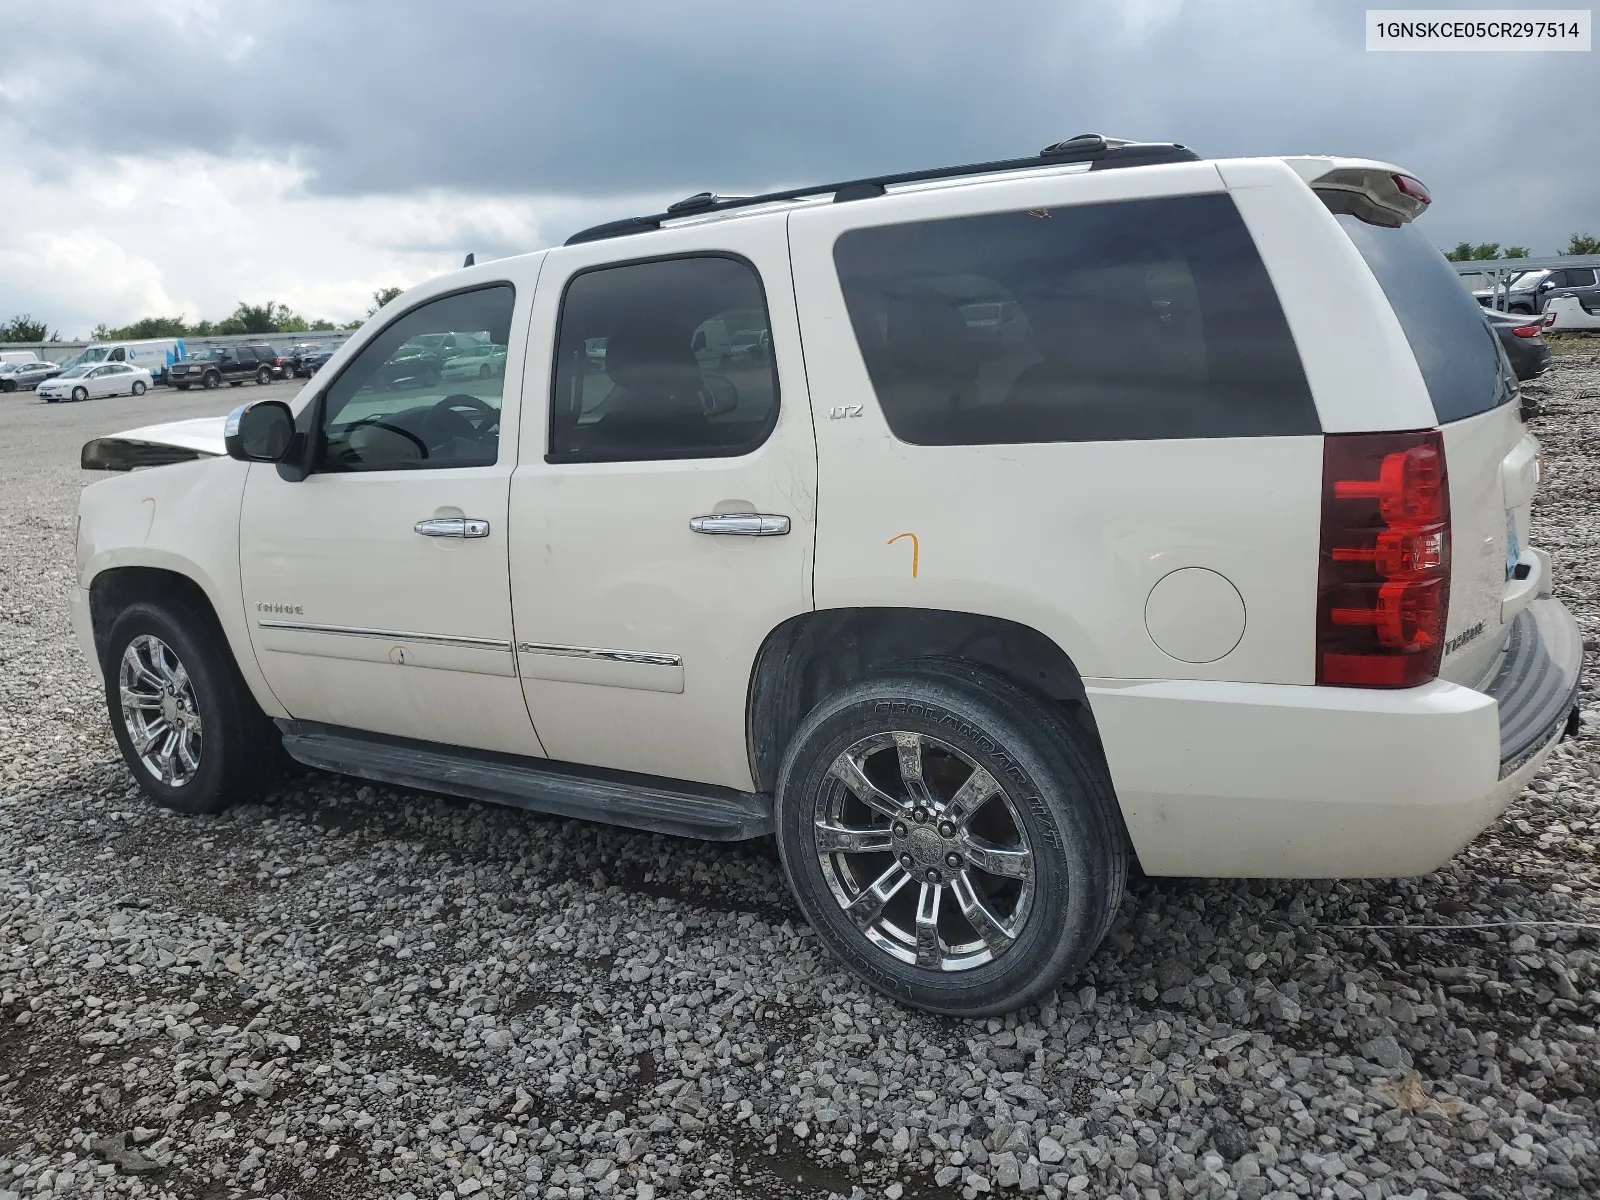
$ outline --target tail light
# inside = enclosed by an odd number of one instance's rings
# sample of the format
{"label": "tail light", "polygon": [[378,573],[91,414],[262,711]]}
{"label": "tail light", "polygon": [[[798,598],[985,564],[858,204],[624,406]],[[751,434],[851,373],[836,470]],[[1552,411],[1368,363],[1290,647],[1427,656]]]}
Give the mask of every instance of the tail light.
{"label": "tail light", "polygon": [[1416,432],[1328,435],[1325,439],[1317,620],[1317,682],[1326,686],[1411,687],[1430,681],[1438,674],[1448,613],[1451,544],[1448,484],[1442,435],[1437,429]]}
{"label": "tail light", "polygon": [[1521,338],[1534,338],[1541,335],[1544,327],[1543,324],[1530,324],[1517,327],[1512,330],[1514,336]]}
{"label": "tail light", "polygon": [[1557,319],[1557,313],[1553,307],[1546,311],[1543,322],[1543,327],[1548,328],[1553,327]]}

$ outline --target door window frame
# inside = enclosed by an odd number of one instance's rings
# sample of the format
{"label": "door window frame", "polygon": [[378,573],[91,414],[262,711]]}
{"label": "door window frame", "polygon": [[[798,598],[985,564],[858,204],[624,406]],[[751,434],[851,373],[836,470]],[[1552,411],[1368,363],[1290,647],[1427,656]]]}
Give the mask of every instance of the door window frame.
{"label": "door window frame", "polygon": [[[326,401],[328,393],[357,362],[374,342],[401,320],[433,303],[472,293],[504,287],[511,290],[512,302],[507,335],[507,361],[511,356],[511,344],[517,335],[516,313],[519,291],[514,279],[502,278],[462,286],[427,296],[394,315],[362,340],[355,353],[319,387],[312,401],[303,408],[296,421],[297,432],[306,433],[313,443],[306,475],[359,476],[397,471],[490,470],[515,466],[515,455],[509,465],[505,459],[506,433],[506,396],[512,378],[509,371],[502,372],[501,429],[497,441],[496,462],[488,464],[426,466],[405,463],[356,469],[329,469],[323,462]],[[329,353],[335,353],[349,343],[347,339]]]}
{"label": "door window frame", "polygon": [[[550,466],[563,467],[617,464],[643,465],[655,463],[697,461],[733,461],[757,452],[770,440],[777,427],[782,411],[781,375],[777,362],[776,339],[771,337],[773,324],[772,309],[764,277],[759,266],[745,254],[725,248],[681,251],[594,263],[572,271],[562,283],[550,347],[551,359],[546,401],[545,442],[542,452],[543,461]],[[761,439],[737,454],[711,456],[679,453],[648,458],[577,458],[553,457],[557,402],[557,381],[561,366],[561,351],[570,289],[580,277],[598,272],[656,263],[709,258],[727,259],[742,264],[754,274],[772,345],[771,369],[773,390],[771,413]]]}

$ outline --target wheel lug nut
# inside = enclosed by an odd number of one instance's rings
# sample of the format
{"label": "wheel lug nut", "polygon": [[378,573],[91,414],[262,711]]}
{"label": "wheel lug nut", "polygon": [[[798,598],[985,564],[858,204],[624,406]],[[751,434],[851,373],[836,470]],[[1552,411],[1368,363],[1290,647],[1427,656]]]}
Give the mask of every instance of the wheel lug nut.
{"label": "wheel lug nut", "polygon": [[925,877],[928,882],[935,883],[940,880],[940,874],[938,870],[934,868],[928,868],[925,872]]}
{"label": "wheel lug nut", "polygon": [[959,869],[962,865],[962,860],[959,854],[953,852],[946,855],[945,861],[947,865],[953,869]]}
{"label": "wheel lug nut", "polygon": [[914,863],[913,857],[908,853],[900,855],[900,861],[902,866],[909,869]]}
{"label": "wheel lug nut", "polygon": [[954,837],[956,831],[954,825],[947,821],[938,823],[938,832],[941,837],[947,839]]}
{"label": "wheel lug nut", "polygon": [[903,822],[896,822],[892,828],[892,832],[895,837],[905,838],[908,834],[908,828]]}
{"label": "wheel lug nut", "polygon": [[915,821],[920,824],[926,823],[928,816],[927,811],[919,807],[914,810],[913,816]]}

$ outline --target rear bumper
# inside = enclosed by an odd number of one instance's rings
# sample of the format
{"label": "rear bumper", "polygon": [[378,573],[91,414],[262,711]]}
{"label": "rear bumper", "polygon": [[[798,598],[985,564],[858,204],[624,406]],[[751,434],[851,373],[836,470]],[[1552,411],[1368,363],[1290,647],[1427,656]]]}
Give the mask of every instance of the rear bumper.
{"label": "rear bumper", "polygon": [[1583,652],[1573,619],[1556,600],[1542,598],[1517,617],[1493,681],[1482,691],[1443,681],[1398,691],[1192,681],[1085,681],[1127,827],[1143,868],[1149,874],[1218,877],[1385,877],[1424,874],[1443,864],[1495,819],[1536,773],[1562,733],[1576,697]]}

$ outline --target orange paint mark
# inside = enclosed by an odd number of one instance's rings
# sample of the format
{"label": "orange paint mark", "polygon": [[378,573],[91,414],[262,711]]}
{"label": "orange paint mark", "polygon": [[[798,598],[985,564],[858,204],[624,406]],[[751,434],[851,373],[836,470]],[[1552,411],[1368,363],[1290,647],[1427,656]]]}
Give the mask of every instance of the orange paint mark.
{"label": "orange paint mark", "polygon": [[920,551],[919,540],[916,534],[909,532],[905,532],[891,538],[886,544],[890,545],[904,538],[911,538],[913,546],[912,568],[911,573],[913,578],[918,577]]}

